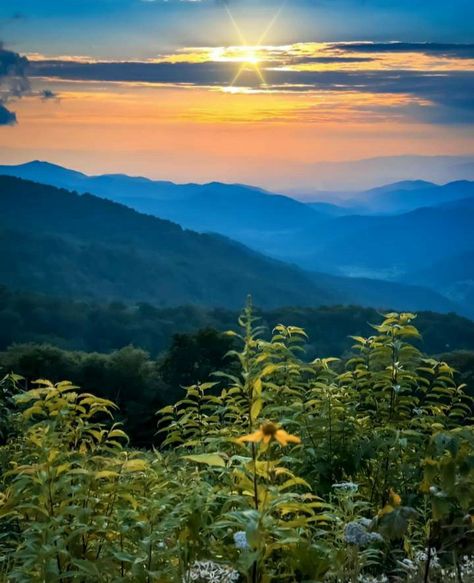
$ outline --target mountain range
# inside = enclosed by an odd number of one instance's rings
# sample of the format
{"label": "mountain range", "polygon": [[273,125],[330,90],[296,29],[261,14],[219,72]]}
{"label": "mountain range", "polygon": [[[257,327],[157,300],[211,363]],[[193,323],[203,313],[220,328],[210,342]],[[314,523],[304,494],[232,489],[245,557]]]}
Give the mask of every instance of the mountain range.
{"label": "mountain range", "polygon": [[416,286],[359,278],[348,278],[311,272],[274,260],[220,235],[195,233],[171,222],[138,212],[123,205],[88,194],[81,195],[62,189],[9,176],[0,176],[0,283],[16,288],[75,298],[115,299],[125,301],[146,301],[159,305],[177,305],[189,303],[208,306],[240,307],[250,292],[260,306],[342,304],[355,303],[383,308],[418,309],[424,308],[439,311],[462,311],[459,306],[435,292]]}
{"label": "mountain range", "polygon": [[438,185],[425,181],[418,180],[416,181],[404,181],[391,184],[361,192],[355,197],[345,201],[346,212],[362,214],[401,214],[421,208],[440,205],[446,203],[474,197],[474,182],[463,180],[456,181],[442,185]]}
{"label": "mountain range", "polygon": [[[420,180],[399,182],[352,194],[343,201],[339,199],[323,201],[306,202],[251,186],[213,182],[206,184],[179,184],[117,174],[92,176],[45,162],[36,161],[16,166],[0,166],[0,174],[15,176],[83,193],[89,193],[118,202],[143,213],[175,222],[184,227],[203,233],[216,233],[232,239],[260,253],[278,260],[294,264],[309,272],[312,282],[316,276],[322,300],[351,301],[355,297],[365,304],[379,300],[381,305],[389,305],[401,290],[393,293],[395,283],[421,286],[443,296],[465,314],[473,314],[472,293],[474,281],[465,265],[465,257],[474,252],[474,183],[466,180],[440,185]],[[329,295],[321,294],[323,280],[325,289],[330,288]],[[328,280],[329,275],[341,278]]]}

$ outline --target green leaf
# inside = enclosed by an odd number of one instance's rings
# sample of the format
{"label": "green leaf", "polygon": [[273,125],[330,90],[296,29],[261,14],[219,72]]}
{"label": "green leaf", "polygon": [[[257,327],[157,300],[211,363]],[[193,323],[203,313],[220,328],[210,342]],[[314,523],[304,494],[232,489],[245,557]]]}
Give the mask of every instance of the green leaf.
{"label": "green leaf", "polygon": [[198,454],[192,455],[183,456],[184,459],[195,462],[205,464],[211,466],[221,467],[225,467],[225,461],[220,455],[216,454]]}
{"label": "green leaf", "polygon": [[147,469],[148,465],[146,461],[142,459],[134,459],[126,461],[123,465],[121,469],[125,472],[130,472],[143,471]]}
{"label": "green leaf", "polygon": [[115,478],[119,476],[118,472],[107,470],[103,470],[95,473],[95,478],[100,479],[107,478],[105,479],[111,478]]}
{"label": "green leaf", "polygon": [[257,398],[253,403],[251,409],[251,418],[252,422],[256,420],[260,413],[262,409],[263,405],[263,401],[261,398]]}

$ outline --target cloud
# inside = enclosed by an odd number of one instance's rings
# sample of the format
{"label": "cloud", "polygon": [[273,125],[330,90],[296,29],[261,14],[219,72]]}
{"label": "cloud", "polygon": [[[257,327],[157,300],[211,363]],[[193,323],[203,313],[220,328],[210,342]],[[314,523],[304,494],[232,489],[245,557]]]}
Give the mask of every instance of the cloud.
{"label": "cloud", "polygon": [[371,57],[329,56],[303,56],[301,57],[294,57],[291,62],[293,64],[307,64],[312,63],[331,64],[354,63],[365,63],[374,61],[375,60]]}
{"label": "cloud", "polygon": [[16,124],[16,114],[10,111],[1,103],[0,104],[0,126],[5,125],[12,125]]}
{"label": "cloud", "polygon": [[4,48],[0,41],[0,125],[13,125],[17,122],[15,113],[10,111],[6,105],[13,99],[19,98],[30,91],[30,87],[27,75],[28,60],[17,53]]}
{"label": "cloud", "polygon": [[[237,81],[241,90],[265,93],[325,93],[355,95],[374,95],[379,103],[378,111],[384,111],[387,116],[405,114],[419,120],[434,123],[474,123],[474,60],[469,58],[474,45],[419,43],[308,43],[290,45],[258,47],[257,52],[241,47],[193,47],[159,57],[155,61],[135,62],[86,62],[82,59],[37,59],[30,62],[30,75],[64,80],[197,86],[229,90],[237,70],[242,69]],[[257,65],[245,61],[249,54],[257,57]],[[237,92],[239,87],[231,87]]]}
{"label": "cloud", "polygon": [[435,55],[439,57],[446,57],[464,59],[474,59],[474,44],[436,43],[429,42],[423,43],[391,42],[384,43],[366,42],[345,42],[343,43],[334,43],[330,45],[330,48],[347,52],[368,53],[419,53],[427,55]]}
{"label": "cloud", "polygon": [[49,89],[42,89],[44,90],[40,91],[40,96],[43,101],[45,101],[55,99],[59,99],[59,98],[58,94],[53,91]]}
{"label": "cloud", "polygon": [[176,84],[187,84],[204,86],[229,84],[235,70],[235,64],[223,62],[213,62],[197,63],[179,62],[175,63],[165,62],[154,63],[150,62],[96,62],[89,63],[79,62],[47,60],[43,61],[32,61],[30,65],[30,76],[48,77],[75,80],[145,83]]}
{"label": "cloud", "polygon": [[[474,72],[429,73],[412,71],[386,71],[332,72],[276,71],[267,73],[268,82],[279,86],[281,90],[308,91],[312,90],[345,93],[363,93],[377,96],[392,95],[408,96],[412,98],[412,103],[405,103],[403,109],[409,114],[423,121],[444,124],[474,124]],[[380,104],[384,106],[384,101],[380,99]],[[393,111],[399,110],[398,104]]]}

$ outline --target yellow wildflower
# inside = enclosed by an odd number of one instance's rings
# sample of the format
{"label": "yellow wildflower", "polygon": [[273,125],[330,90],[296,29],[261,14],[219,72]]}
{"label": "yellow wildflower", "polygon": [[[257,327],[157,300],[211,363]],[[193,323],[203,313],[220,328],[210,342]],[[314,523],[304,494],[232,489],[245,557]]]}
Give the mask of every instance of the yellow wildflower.
{"label": "yellow wildflower", "polygon": [[383,516],[392,512],[398,507],[400,506],[402,501],[400,495],[395,492],[391,487],[389,490],[389,499],[387,504],[379,511],[378,516]]}
{"label": "yellow wildflower", "polygon": [[267,444],[274,438],[280,445],[285,446],[291,443],[301,443],[300,438],[285,431],[284,429],[280,428],[274,423],[270,421],[267,421],[262,424],[258,430],[250,434],[238,438],[237,441],[241,443],[248,442],[256,443],[261,442]]}
{"label": "yellow wildflower", "polygon": [[395,492],[392,488],[390,488],[389,493],[389,501],[392,506],[396,507],[400,506],[402,501],[400,495]]}

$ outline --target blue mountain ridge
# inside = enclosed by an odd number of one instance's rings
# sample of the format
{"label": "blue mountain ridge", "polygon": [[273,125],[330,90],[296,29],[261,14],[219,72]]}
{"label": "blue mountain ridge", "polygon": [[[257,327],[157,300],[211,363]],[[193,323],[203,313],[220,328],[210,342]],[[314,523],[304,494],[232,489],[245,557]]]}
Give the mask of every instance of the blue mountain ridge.
{"label": "blue mountain ridge", "polygon": [[[412,275],[425,273],[433,266],[456,262],[459,256],[474,249],[474,182],[458,181],[441,186],[425,181],[403,181],[359,193],[342,206],[318,201],[308,204],[283,195],[274,194],[257,187],[213,182],[206,184],[178,184],[119,174],[92,176],[45,162],[36,161],[16,166],[0,166],[0,173],[30,179],[83,193],[88,192],[122,203],[140,212],[167,219],[199,232],[216,232],[272,257],[295,264],[309,271],[325,272],[335,276],[367,278],[410,283]],[[437,289],[430,278],[423,279],[421,275],[416,280],[416,284]],[[468,298],[458,294],[455,299],[470,310]]]}

